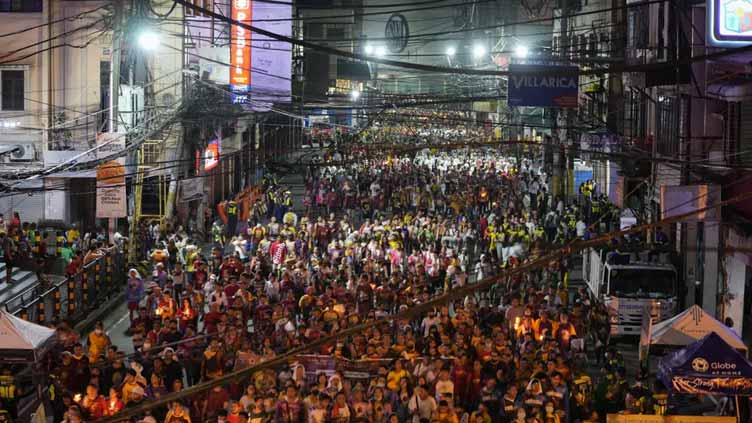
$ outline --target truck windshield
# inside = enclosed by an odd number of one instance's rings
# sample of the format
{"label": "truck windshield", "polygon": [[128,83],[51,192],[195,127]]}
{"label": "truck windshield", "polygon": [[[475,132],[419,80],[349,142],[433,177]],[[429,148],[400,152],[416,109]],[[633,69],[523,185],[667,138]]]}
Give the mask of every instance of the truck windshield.
{"label": "truck windshield", "polygon": [[647,269],[615,269],[610,272],[610,294],[620,297],[649,298],[668,298],[676,295],[676,275],[674,271],[669,270]]}

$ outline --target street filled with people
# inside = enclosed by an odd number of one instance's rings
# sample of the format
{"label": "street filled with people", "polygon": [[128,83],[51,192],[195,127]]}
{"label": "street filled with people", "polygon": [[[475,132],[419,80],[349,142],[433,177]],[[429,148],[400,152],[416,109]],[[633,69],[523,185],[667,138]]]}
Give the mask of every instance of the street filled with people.
{"label": "street filled with people", "polygon": [[[604,423],[606,414],[618,412],[664,414],[667,406],[664,386],[626,371],[620,352],[610,346],[608,313],[584,288],[574,289],[568,284],[574,257],[561,255],[544,266],[510,276],[503,274],[574,240],[614,229],[619,211],[588,182],[574,199],[554,196],[551,178],[536,159],[510,157],[490,148],[445,152],[421,152],[412,157],[365,160],[336,166],[318,165],[307,171],[303,198],[293,198],[289,188],[268,174],[253,200],[241,206],[233,199],[217,206],[204,241],[186,225],[143,227],[140,249],[153,261],[148,269],[129,269],[125,297],[129,312],[131,346],[113,344],[101,322],[88,336],[80,337],[64,322],[57,327],[58,344],[52,364],[54,422],[92,421],[136,408],[140,412],[125,421],[160,423],[210,422],[289,423]],[[144,407],[149,401],[257,365],[365,323],[364,329],[322,343],[248,375],[155,407]],[[497,276],[492,288],[454,298],[451,291]],[[449,293],[440,306],[413,314],[413,308]]]}

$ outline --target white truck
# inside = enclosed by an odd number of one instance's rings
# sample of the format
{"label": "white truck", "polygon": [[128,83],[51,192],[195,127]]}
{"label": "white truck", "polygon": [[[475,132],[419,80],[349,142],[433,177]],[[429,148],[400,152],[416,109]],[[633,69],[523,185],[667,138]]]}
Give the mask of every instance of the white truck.
{"label": "white truck", "polygon": [[643,311],[647,308],[654,323],[662,321],[675,315],[678,307],[678,289],[677,272],[674,266],[670,264],[641,261],[619,261],[607,262],[607,250],[587,249],[583,251],[583,278],[595,298],[604,303],[608,310],[612,336],[639,335],[643,317]]}

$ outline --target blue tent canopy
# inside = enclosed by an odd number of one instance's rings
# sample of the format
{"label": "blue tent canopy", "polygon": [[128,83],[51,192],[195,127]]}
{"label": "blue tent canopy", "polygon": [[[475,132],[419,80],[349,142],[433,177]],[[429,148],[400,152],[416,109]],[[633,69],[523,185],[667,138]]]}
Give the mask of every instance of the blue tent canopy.
{"label": "blue tent canopy", "polygon": [[703,338],[663,358],[658,364],[658,377],[672,393],[687,394],[707,394],[740,395],[744,396],[752,395],[752,364],[740,353],[728,344],[714,331]]}

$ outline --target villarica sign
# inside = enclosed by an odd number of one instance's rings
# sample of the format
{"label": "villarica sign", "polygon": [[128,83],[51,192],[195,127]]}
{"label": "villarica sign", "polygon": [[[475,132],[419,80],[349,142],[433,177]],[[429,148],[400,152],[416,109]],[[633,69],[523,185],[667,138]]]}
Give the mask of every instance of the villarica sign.
{"label": "villarica sign", "polygon": [[546,107],[561,108],[575,108],[578,104],[578,68],[574,66],[565,66],[530,64],[509,64],[508,93],[508,106]]}
{"label": "villarica sign", "polygon": [[748,0],[708,0],[707,14],[708,18],[707,26],[709,44],[717,46],[723,46],[727,47],[740,46],[752,44],[752,1]]}

